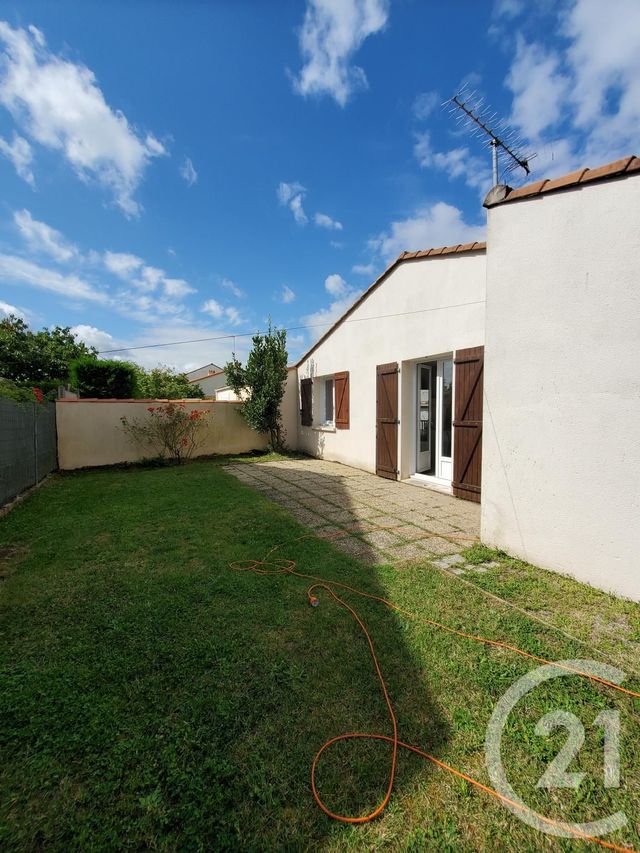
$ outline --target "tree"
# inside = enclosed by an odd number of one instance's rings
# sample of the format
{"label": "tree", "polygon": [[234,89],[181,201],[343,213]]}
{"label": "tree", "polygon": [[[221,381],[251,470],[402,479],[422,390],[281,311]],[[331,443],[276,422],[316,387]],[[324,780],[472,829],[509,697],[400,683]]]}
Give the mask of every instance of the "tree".
{"label": "tree", "polygon": [[137,397],[137,368],[128,362],[112,360],[101,360],[89,356],[75,360],[70,366],[71,383],[81,397],[105,399],[128,399]]}
{"label": "tree", "polygon": [[138,396],[142,398],[161,399],[178,399],[193,398],[204,399],[205,395],[199,385],[190,383],[186,374],[177,372],[168,366],[161,365],[149,371],[142,368],[137,368],[137,376]]}
{"label": "tree", "polygon": [[244,367],[234,354],[232,360],[225,365],[226,380],[238,396],[246,396],[242,409],[242,415],[249,426],[259,432],[269,432],[272,449],[281,450],[284,446],[284,438],[280,408],[287,377],[287,368],[286,331],[272,328],[270,320],[267,334],[256,334],[252,340],[253,346]]}
{"label": "tree", "polygon": [[31,331],[25,321],[12,314],[0,320],[0,377],[10,380],[20,386],[27,385],[37,385],[47,392],[53,390],[57,385],[67,381],[71,362],[79,358],[89,356],[94,358],[97,354],[95,348],[87,346],[76,339],[69,327],[44,328],[36,332]]}

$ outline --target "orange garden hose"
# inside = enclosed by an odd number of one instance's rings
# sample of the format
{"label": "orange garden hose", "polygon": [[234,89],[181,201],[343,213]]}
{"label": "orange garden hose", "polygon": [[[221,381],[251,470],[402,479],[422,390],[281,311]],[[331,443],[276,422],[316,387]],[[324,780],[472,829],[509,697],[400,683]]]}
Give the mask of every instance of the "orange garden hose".
{"label": "orange garden hose", "polygon": [[[309,603],[315,606],[320,600],[313,593],[317,590],[323,589],[341,606],[348,611],[360,628],[367,642],[386,705],[393,732],[392,736],[366,732],[349,732],[328,739],[317,752],[311,765],[311,785],[314,798],[320,809],[332,819],[349,824],[364,824],[376,818],[384,811],[390,800],[395,780],[398,748],[400,747],[420,756],[498,800],[519,810],[535,816],[542,822],[555,828],[561,828],[575,837],[621,853],[640,853],[628,847],[618,845],[584,833],[569,824],[542,815],[522,804],[514,801],[476,779],[450,766],[415,746],[399,739],[397,721],[371,637],[365,625],[355,610],[336,593],[333,586],[347,590],[359,596],[377,601],[411,619],[460,637],[489,646],[503,649],[543,664],[551,665],[598,683],[632,697],[640,699],[640,693],[626,688],[602,678],[538,656],[507,643],[464,632],[427,618],[421,617],[402,608],[387,599],[355,588],[343,583],[299,572],[295,561],[283,558],[268,559],[283,545],[275,545],[262,560],[233,561],[230,565],[233,570],[248,571],[261,575],[287,574],[313,581],[307,592]],[[338,742],[356,739],[378,740],[392,745],[392,753],[387,786],[384,796],[378,805],[368,814],[358,817],[335,814],[323,803],[316,786],[316,769],[321,756],[329,747]],[[341,530],[325,538],[335,538],[343,535],[348,531]],[[311,532],[290,541],[296,541],[317,535]],[[382,527],[377,530],[390,530]]]}

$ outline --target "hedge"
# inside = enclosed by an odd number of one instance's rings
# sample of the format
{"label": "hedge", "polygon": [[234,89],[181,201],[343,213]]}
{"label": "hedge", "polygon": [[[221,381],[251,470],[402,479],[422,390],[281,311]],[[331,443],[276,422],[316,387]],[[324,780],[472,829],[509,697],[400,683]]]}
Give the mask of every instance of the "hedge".
{"label": "hedge", "polygon": [[73,361],[70,366],[70,375],[72,386],[77,389],[80,397],[107,399],[126,399],[135,397],[137,388],[136,375],[136,370],[134,366],[126,362],[111,360],[101,360],[85,357]]}

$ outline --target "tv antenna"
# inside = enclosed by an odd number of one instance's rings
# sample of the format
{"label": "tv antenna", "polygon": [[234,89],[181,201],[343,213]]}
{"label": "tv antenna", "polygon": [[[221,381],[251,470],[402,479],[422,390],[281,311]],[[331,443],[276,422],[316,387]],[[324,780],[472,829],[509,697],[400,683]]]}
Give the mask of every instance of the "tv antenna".
{"label": "tv antenna", "polygon": [[443,103],[443,107],[449,107],[449,115],[456,115],[456,121],[460,127],[464,127],[471,131],[472,135],[486,140],[492,151],[493,186],[499,183],[499,152],[503,152],[507,160],[503,170],[508,173],[520,168],[528,175],[530,174],[529,162],[536,156],[534,152],[526,153],[524,140],[503,120],[497,120],[497,113],[486,103],[484,98],[479,96],[465,84],[452,98]]}

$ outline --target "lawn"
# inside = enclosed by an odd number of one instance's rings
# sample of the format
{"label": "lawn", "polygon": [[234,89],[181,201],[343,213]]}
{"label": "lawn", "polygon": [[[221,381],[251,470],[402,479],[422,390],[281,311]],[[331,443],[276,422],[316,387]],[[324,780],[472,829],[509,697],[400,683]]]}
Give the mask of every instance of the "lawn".
{"label": "lawn", "polygon": [[[314,803],[310,787],[310,763],[325,739],[351,730],[390,734],[390,724],[366,641],[350,615],[321,590],[319,608],[307,605],[307,581],[290,575],[264,576],[233,571],[229,562],[263,557],[274,544],[304,572],[341,582],[389,599],[412,612],[465,631],[504,640],[548,659],[594,657],[565,633],[578,634],[580,597],[611,620],[619,610],[639,627],[640,608],[542,573],[533,582],[520,563],[498,581],[482,575],[474,587],[421,563],[394,569],[351,558],[301,527],[285,510],[227,474],[218,460],[170,468],[91,471],[55,477],[0,521],[0,846],[5,850],[306,850],[584,850],[585,842],[553,839],[528,827],[492,798],[419,757],[401,753],[391,803],[381,818],[358,827],[329,820]],[[539,686],[513,713],[503,735],[503,763],[515,790],[532,806],[550,816],[573,821],[592,820],[622,809],[629,822],[606,840],[640,849],[640,702],[569,675]],[[344,592],[370,631],[398,720],[400,737],[490,785],[484,761],[485,730],[495,703],[509,686],[536,664],[508,652],[464,640],[395,613],[379,603]],[[317,781],[323,799],[335,812],[366,815],[384,795],[391,750],[379,741],[336,744],[321,760]],[[540,716],[557,708],[574,713],[584,723],[586,742],[567,769],[586,773],[578,789],[546,791],[535,784],[567,738],[563,728],[544,738],[533,731]],[[621,711],[621,787],[603,788],[603,731],[592,722],[605,708]],[[554,601],[566,602],[555,620],[565,634],[487,596],[488,592],[553,617]],[[625,686],[640,691],[640,681],[629,668]],[[606,662],[609,646],[590,636]]]}

